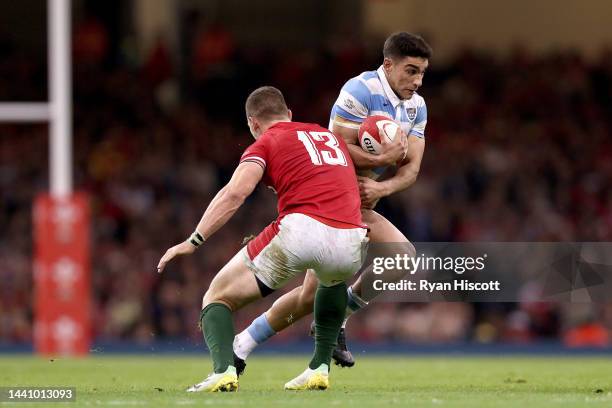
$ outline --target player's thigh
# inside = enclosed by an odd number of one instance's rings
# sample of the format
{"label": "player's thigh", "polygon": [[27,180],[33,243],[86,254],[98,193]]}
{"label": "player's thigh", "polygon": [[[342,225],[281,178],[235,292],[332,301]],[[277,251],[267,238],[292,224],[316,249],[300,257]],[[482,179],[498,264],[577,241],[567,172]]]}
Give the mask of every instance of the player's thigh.
{"label": "player's thigh", "polygon": [[362,209],[362,221],[370,227],[369,237],[371,242],[403,242],[408,241],[407,237],[389,221],[386,218],[375,211],[370,209]]}
{"label": "player's thigh", "polygon": [[400,245],[389,246],[389,250],[393,252],[399,252],[404,253],[410,256],[414,256],[416,252],[415,248],[405,235],[386,218],[373,210],[367,209],[362,209],[362,221],[369,226],[370,231],[368,236],[371,244],[382,243],[396,243]]}
{"label": "player's thigh", "polygon": [[216,274],[204,296],[203,300],[202,309],[211,303],[222,303],[227,305],[232,311],[236,311],[245,305],[261,297],[261,293],[254,274],[246,265],[242,251],[240,251]]}
{"label": "player's thigh", "polygon": [[[410,257],[414,257],[416,253],[414,245],[407,239],[403,233],[384,217],[373,210],[362,210],[362,219],[370,228],[369,238],[370,242],[369,254],[375,256],[394,257],[397,255],[406,255]],[[373,270],[370,265],[353,285],[353,289],[360,288],[363,282],[371,282],[373,278],[382,279],[386,282],[395,282],[402,278],[406,275],[407,271],[402,269],[387,269],[383,275],[374,275]],[[372,254],[373,250],[376,253]],[[361,294],[361,289],[358,290]]]}

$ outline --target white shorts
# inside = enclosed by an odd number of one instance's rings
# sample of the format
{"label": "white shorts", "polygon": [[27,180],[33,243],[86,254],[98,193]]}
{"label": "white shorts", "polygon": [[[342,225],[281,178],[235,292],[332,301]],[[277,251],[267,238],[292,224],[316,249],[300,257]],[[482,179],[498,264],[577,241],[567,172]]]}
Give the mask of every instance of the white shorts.
{"label": "white shorts", "polygon": [[325,286],[332,286],[345,281],[359,270],[365,258],[367,247],[367,230],[362,228],[342,229],[329,226],[319,221],[300,213],[293,213],[282,218],[280,222],[275,221],[265,229],[242,250],[246,264],[255,274],[258,279],[271,289],[278,289],[299,274],[313,268],[321,284]]}

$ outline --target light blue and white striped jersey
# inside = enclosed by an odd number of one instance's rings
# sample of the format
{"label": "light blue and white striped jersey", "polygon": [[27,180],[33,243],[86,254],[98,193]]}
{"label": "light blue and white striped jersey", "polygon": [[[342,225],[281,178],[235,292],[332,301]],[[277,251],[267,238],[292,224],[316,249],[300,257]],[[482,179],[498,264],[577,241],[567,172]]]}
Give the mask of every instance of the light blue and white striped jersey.
{"label": "light blue and white striped jersey", "polygon": [[427,119],[427,109],[424,99],[415,92],[409,100],[402,100],[392,91],[381,65],[376,71],[367,71],[347,81],[341,90],[338,98],[332,108],[330,120],[330,130],[332,127],[333,121],[336,115],[348,120],[360,123],[364,121],[368,116],[381,115],[391,118],[400,124],[404,132],[408,135],[413,135],[420,138],[424,138]]}

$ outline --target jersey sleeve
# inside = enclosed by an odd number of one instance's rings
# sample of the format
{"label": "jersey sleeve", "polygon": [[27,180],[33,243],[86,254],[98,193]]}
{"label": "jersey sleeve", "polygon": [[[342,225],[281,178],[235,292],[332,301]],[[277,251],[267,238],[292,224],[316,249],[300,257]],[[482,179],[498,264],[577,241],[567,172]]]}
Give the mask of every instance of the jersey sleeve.
{"label": "jersey sleeve", "polygon": [[248,147],[243,154],[240,160],[240,163],[247,162],[253,162],[259,164],[265,171],[267,164],[267,147],[266,142],[267,138],[261,138]]}
{"label": "jersey sleeve", "polygon": [[427,108],[425,103],[423,99],[422,105],[418,106],[414,125],[410,131],[408,135],[413,135],[420,138],[424,138],[425,134],[425,129],[427,122]]}
{"label": "jersey sleeve", "polygon": [[347,120],[360,123],[364,121],[370,111],[371,99],[371,93],[363,81],[356,77],[349,80],[342,88],[332,110],[332,121],[337,116]]}

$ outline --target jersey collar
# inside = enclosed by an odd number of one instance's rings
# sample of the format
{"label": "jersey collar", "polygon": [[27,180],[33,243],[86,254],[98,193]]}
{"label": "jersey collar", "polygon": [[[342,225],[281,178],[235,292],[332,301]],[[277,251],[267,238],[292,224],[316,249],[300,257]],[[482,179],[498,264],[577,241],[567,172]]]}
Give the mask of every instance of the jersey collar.
{"label": "jersey collar", "polygon": [[378,68],[377,72],[385,93],[387,97],[395,109],[402,102],[392,89],[388,82],[387,78],[382,65]]}

